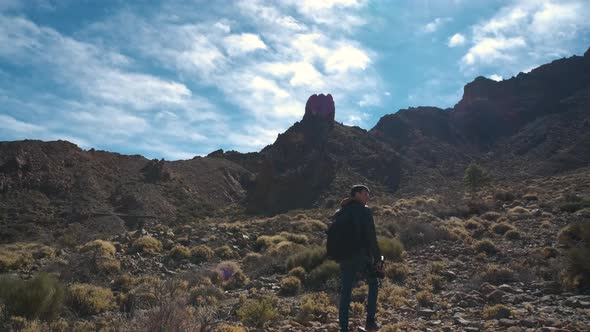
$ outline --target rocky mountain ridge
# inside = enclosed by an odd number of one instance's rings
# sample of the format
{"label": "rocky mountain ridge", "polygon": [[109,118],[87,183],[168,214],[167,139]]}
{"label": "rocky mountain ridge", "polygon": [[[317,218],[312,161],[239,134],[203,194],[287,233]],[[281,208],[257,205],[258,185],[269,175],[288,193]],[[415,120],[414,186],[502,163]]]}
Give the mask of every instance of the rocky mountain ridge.
{"label": "rocky mountain ridge", "polygon": [[25,229],[36,234],[49,223],[64,225],[79,223],[91,225],[107,224],[106,230],[118,230],[153,219],[167,224],[206,217],[229,208],[235,213],[274,214],[300,208],[332,206],[337,198],[353,183],[368,183],[377,196],[452,189],[454,185],[459,185],[465,168],[473,160],[479,161],[499,180],[521,177],[547,176],[587,166],[590,162],[590,53],[558,60],[507,80],[497,82],[481,77],[466,85],[463,98],[455,107],[445,110],[434,107],[412,108],[383,116],[371,130],[342,125],[334,120],[336,108],[331,95],[313,95],[308,101],[304,117],[260,152],[247,153],[216,151],[207,156],[180,161],[148,160],[140,156],[128,156],[96,150],[83,151],[71,143],[34,141],[0,142],[0,177],[1,213],[0,241],[11,241]]}

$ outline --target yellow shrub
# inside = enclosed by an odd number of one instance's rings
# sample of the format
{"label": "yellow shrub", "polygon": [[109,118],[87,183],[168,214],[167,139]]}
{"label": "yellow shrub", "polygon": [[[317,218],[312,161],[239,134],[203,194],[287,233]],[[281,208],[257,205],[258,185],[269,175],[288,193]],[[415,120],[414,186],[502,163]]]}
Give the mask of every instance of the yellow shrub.
{"label": "yellow shrub", "polygon": [[103,256],[114,256],[116,252],[116,248],[111,242],[98,239],[97,240],[91,241],[85,244],[80,247],[80,252],[91,252]]}
{"label": "yellow shrub", "polygon": [[87,284],[73,284],[68,287],[66,301],[72,310],[77,312],[81,315],[95,315],[107,311],[116,309],[116,305],[114,296],[111,290],[109,289]]}
{"label": "yellow shrub", "polygon": [[270,295],[257,299],[245,301],[236,313],[242,323],[252,327],[262,328],[266,323],[275,319],[279,315],[276,309],[278,300],[275,296]]}
{"label": "yellow shrub", "polygon": [[328,317],[328,313],[333,313],[337,311],[335,307],[331,305],[327,293],[322,292],[306,295],[301,299],[300,304],[300,311],[298,319],[301,321],[305,321],[316,320],[325,321]]}
{"label": "yellow shrub", "polygon": [[282,294],[287,295],[294,295],[298,293],[301,289],[301,281],[299,278],[293,276],[287,277],[286,277],[280,280],[280,290]]}
{"label": "yellow shrub", "polygon": [[191,257],[191,253],[190,249],[185,246],[178,244],[177,244],[169,251],[168,256],[176,260],[188,259]]}
{"label": "yellow shrub", "polygon": [[147,235],[137,239],[133,242],[132,247],[137,251],[148,253],[157,253],[161,251],[163,247],[161,242],[157,239],[151,236]]}
{"label": "yellow shrub", "polygon": [[191,259],[196,263],[206,262],[211,260],[212,259],[214,255],[214,251],[209,247],[205,245],[199,245],[192,248],[191,249]]}

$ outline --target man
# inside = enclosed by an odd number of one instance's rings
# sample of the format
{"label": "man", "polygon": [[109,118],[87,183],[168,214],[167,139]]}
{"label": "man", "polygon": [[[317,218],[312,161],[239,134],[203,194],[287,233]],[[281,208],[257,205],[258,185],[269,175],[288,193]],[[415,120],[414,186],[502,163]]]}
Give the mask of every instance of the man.
{"label": "man", "polygon": [[371,211],[366,204],[369,198],[369,188],[363,185],[354,185],[350,191],[350,197],[345,199],[341,203],[341,212],[348,215],[346,222],[354,223],[354,229],[357,229],[355,243],[350,243],[353,248],[353,253],[350,258],[343,259],[339,261],[341,270],[341,289],[339,309],[339,320],[341,332],[348,332],[349,305],[350,307],[352,289],[359,275],[366,279],[368,284],[368,293],[366,310],[367,314],[366,321],[366,331],[378,331],[379,327],[375,320],[378,290],[378,281],[374,269],[374,265],[381,260],[381,254],[377,242],[374,221]]}

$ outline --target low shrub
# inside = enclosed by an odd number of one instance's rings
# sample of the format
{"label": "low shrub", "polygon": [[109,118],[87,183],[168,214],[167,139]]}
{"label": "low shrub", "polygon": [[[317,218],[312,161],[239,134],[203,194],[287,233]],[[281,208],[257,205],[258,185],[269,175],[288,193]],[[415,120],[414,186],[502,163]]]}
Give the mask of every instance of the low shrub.
{"label": "low shrub", "polygon": [[240,256],[233,250],[227,245],[216,248],[214,252],[216,256],[222,259],[232,259],[237,258]]}
{"label": "low shrub", "polygon": [[496,304],[496,305],[489,307],[485,307],[482,314],[482,317],[487,320],[496,319],[500,319],[509,318],[512,316],[512,312],[510,308],[502,304]]}
{"label": "low shrub", "polygon": [[389,260],[393,261],[398,262],[402,261],[403,259],[402,255],[404,251],[404,248],[401,242],[397,238],[392,238],[378,237],[378,245],[382,255]]}
{"label": "low shrub", "polygon": [[295,267],[299,266],[303,267],[306,271],[310,271],[314,268],[322,263],[326,258],[326,248],[323,246],[315,246],[303,250],[299,252],[288,257],[286,261],[286,265],[289,270]]}
{"label": "low shrub", "polygon": [[330,304],[330,300],[327,293],[323,292],[318,293],[314,293],[303,296],[301,300],[299,305],[300,311],[298,317],[299,321],[314,321],[326,322],[328,318],[330,313],[334,313],[338,310]]}
{"label": "low shrub", "polygon": [[45,273],[41,273],[28,280],[23,280],[18,278],[5,276],[0,277],[0,303],[3,304],[5,313],[11,316],[22,316],[31,319],[39,319],[48,320],[56,318],[60,313],[62,309],[64,300],[64,286],[52,275]]}
{"label": "low shrub", "polygon": [[560,232],[561,243],[568,243],[565,252],[567,259],[566,271],[563,274],[563,282],[566,287],[585,293],[590,293],[590,222],[585,221],[573,224],[567,227],[568,232]]}
{"label": "low shrub", "polygon": [[387,277],[394,282],[401,283],[402,283],[406,280],[408,273],[409,275],[409,270],[407,266],[405,264],[401,263],[395,263],[391,264],[386,264],[385,269],[385,273],[386,277]]}
{"label": "low shrub", "polygon": [[214,283],[219,284],[225,289],[235,289],[244,287],[249,281],[248,277],[242,271],[237,263],[229,261],[219,263],[215,268],[214,267],[212,278],[211,278]]}
{"label": "low shrub", "polygon": [[276,309],[278,300],[275,296],[268,295],[260,298],[259,299],[247,300],[240,306],[236,313],[241,322],[246,325],[259,328],[263,328],[265,324],[275,319],[279,315]]}
{"label": "low shrub", "polygon": [[223,323],[215,327],[214,332],[247,332],[247,331],[244,327],[232,325],[225,323]]}
{"label": "low shrub", "polygon": [[112,242],[98,239],[97,240],[91,241],[85,244],[80,247],[80,252],[91,252],[97,255],[104,256],[114,256],[116,252],[116,249]]}
{"label": "low shrub", "polygon": [[480,223],[472,219],[466,221],[464,225],[465,228],[469,230],[474,230],[479,229],[482,227]]}
{"label": "low shrub", "polygon": [[497,249],[493,242],[490,242],[492,241],[485,239],[487,240],[481,240],[476,242],[473,246],[474,252],[479,253],[483,252],[489,255],[493,255],[497,253]]}
{"label": "low shrub", "polygon": [[81,316],[94,315],[107,311],[116,309],[115,297],[110,289],[109,289],[87,284],[72,284],[67,288],[66,302],[70,308]]}
{"label": "low shrub", "polygon": [[293,276],[298,278],[302,281],[306,280],[305,279],[305,270],[303,267],[297,266],[299,267],[295,267],[290,270],[289,270],[288,274],[289,276]]}
{"label": "low shrub", "polygon": [[284,295],[296,295],[301,289],[301,280],[298,278],[293,276],[289,276],[282,279],[281,278],[280,285],[280,292]]}
{"label": "low shrub", "polygon": [[324,287],[331,282],[335,283],[338,281],[340,274],[340,269],[339,264],[331,260],[327,260],[323,262],[323,263],[311,270],[305,279],[307,285],[310,287],[315,289]]}
{"label": "low shrub", "polygon": [[590,198],[581,197],[576,195],[570,195],[572,194],[564,196],[564,201],[559,207],[561,211],[568,212],[572,213],[586,208],[590,208]]}
{"label": "low shrub", "polygon": [[432,287],[433,292],[437,293],[441,291],[442,290],[443,282],[443,277],[438,275],[430,274],[426,277],[425,282]]}
{"label": "low shrub", "polygon": [[286,240],[299,244],[303,244],[303,245],[307,244],[309,240],[306,234],[297,234],[286,232],[282,232],[281,231],[280,236],[284,237]]}
{"label": "low shrub", "polygon": [[219,303],[224,297],[224,292],[219,288],[213,285],[200,285],[194,287],[190,289],[189,294],[190,303],[198,307],[201,306],[216,307]]}
{"label": "low shrub", "polygon": [[272,236],[262,235],[257,238],[254,245],[254,249],[258,251],[264,250],[271,246],[272,244],[276,244],[280,242],[288,240],[286,238],[280,235],[276,235]]}
{"label": "low shrub", "polygon": [[430,264],[430,272],[435,274],[439,274],[440,273],[445,269],[446,265],[445,263],[441,261],[437,261]]}
{"label": "low shrub", "polygon": [[517,240],[521,239],[521,234],[519,231],[512,229],[505,233],[505,237],[510,240]]}
{"label": "low shrub", "polygon": [[194,247],[190,249],[191,256],[191,260],[195,263],[197,264],[210,261],[214,256],[214,252],[211,248],[206,245],[199,245]]}
{"label": "low shrub", "polygon": [[171,248],[171,249],[168,254],[169,257],[175,260],[191,259],[191,251],[188,247],[178,244]]}
{"label": "low shrub", "polygon": [[28,265],[36,259],[45,258],[51,258],[55,256],[55,249],[45,245],[37,243],[21,242],[5,244],[0,245],[0,272],[19,269]]}
{"label": "low shrub", "polygon": [[512,225],[505,223],[500,223],[493,226],[492,227],[492,231],[497,234],[502,235],[511,230],[514,230],[514,228]]}
{"label": "low shrub", "polygon": [[489,221],[493,221],[497,220],[500,216],[500,214],[494,211],[489,211],[485,213],[480,217],[482,218]]}
{"label": "low shrub", "polygon": [[152,253],[157,253],[162,251],[163,247],[162,243],[157,239],[151,236],[147,235],[139,238],[135,240],[132,244],[133,249],[138,252]]}
{"label": "low shrub", "polygon": [[422,290],[416,294],[416,298],[417,302],[420,306],[427,307],[429,307],[433,305],[433,299],[432,294],[430,291],[426,290]]}
{"label": "low shrub", "polygon": [[483,271],[479,276],[482,281],[488,282],[495,285],[500,285],[500,284],[513,282],[515,279],[515,275],[514,271],[509,268],[503,267],[494,264],[490,264],[485,267]]}
{"label": "low shrub", "polygon": [[410,292],[404,287],[392,284],[385,282],[380,288],[378,296],[378,302],[384,304],[386,303],[391,305],[395,308],[398,309],[405,305],[409,305]]}

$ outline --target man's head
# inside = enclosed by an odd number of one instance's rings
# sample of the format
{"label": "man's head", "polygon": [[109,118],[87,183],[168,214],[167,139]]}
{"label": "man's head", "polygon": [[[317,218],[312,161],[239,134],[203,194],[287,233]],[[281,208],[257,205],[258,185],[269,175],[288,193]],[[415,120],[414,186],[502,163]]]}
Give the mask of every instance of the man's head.
{"label": "man's head", "polygon": [[361,203],[366,204],[368,200],[369,196],[369,189],[367,186],[363,185],[353,185],[350,191],[350,196],[356,200],[360,201]]}

